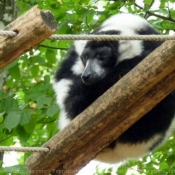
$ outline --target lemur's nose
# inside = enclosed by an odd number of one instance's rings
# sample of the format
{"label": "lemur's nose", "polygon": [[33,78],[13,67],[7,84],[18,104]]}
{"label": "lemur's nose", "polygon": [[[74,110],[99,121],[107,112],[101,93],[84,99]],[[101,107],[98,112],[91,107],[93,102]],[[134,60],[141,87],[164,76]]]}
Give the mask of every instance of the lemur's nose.
{"label": "lemur's nose", "polygon": [[85,74],[84,74],[80,77],[84,80],[87,80],[91,78],[91,74],[89,73]]}

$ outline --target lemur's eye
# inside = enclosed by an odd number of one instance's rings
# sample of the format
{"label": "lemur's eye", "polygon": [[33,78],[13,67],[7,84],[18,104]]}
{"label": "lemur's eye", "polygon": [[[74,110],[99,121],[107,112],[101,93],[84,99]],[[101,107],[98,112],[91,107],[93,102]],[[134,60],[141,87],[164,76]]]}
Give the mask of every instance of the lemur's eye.
{"label": "lemur's eye", "polygon": [[108,57],[105,55],[101,56],[100,56],[97,58],[101,61],[103,61],[107,60]]}
{"label": "lemur's eye", "polygon": [[105,54],[99,54],[97,57],[97,59],[101,61],[105,61],[108,60],[108,56]]}

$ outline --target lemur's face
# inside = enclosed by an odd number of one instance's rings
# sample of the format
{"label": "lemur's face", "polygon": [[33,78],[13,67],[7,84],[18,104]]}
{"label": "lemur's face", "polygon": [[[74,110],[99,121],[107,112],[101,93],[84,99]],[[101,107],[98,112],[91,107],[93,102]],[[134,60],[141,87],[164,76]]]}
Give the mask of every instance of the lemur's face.
{"label": "lemur's face", "polygon": [[87,45],[83,51],[81,57],[82,62],[85,68],[83,73],[81,77],[84,84],[91,85],[96,83],[108,75],[109,71],[115,66],[116,62],[115,56],[113,55],[112,48],[109,46],[102,46],[98,45],[97,47],[91,45],[89,46]]}

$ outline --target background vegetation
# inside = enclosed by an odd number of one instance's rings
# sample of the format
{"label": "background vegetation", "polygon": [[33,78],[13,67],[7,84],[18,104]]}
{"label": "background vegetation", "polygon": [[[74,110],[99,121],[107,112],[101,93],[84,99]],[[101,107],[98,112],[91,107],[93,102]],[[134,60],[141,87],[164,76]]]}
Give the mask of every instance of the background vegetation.
{"label": "background vegetation", "polygon": [[[46,40],[37,47],[33,49],[8,66],[0,72],[0,146],[12,146],[17,145],[34,147],[42,145],[58,131],[57,126],[57,119],[59,115],[59,109],[56,104],[55,97],[52,87],[53,76],[57,65],[64,56],[71,43],[67,41],[52,41]],[[120,0],[110,1],[104,0],[56,0],[8,0],[0,0],[0,27],[2,28],[15,18],[19,16],[35,5],[38,5],[42,9],[47,9],[51,11],[58,22],[59,29],[57,33],[62,34],[71,34],[88,33],[93,29],[99,26],[102,21],[114,14],[122,12],[128,12],[137,14],[145,18],[163,34],[169,34],[175,30],[175,5],[174,0],[145,0],[141,1],[127,0]],[[171,175],[175,174],[175,154],[174,149],[175,145],[174,136],[171,136],[166,144],[154,153],[149,155],[138,161],[132,160],[118,168],[114,174],[123,175],[127,173],[130,169],[136,170],[134,174]],[[15,175],[28,174],[25,169],[25,162],[30,153],[20,154],[17,165],[10,167],[3,167],[4,153],[0,153],[0,174],[4,175],[8,174]],[[101,175],[106,174],[110,174],[113,170],[112,168],[101,171],[97,169],[96,174]]]}

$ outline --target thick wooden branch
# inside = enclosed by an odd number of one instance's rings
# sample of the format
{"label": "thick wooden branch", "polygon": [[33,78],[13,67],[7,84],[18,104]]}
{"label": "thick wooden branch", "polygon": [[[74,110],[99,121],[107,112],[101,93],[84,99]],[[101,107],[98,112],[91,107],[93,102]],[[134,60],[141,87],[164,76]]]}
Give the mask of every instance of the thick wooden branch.
{"label": "thick wooden branch", "polygon": [[54,174],[76,174],[78,170],[79,170],[91,160],[105,147],[120,135],[140,118],[151,109],[166,96],[175,89],[175,66],[175,41],[167,41],[153,52],[112,87],[83,112],[68,126],[65,129],[58,133],[46,143],[42,147],[50,147],[50,153],[36,153],[31,156],[26,163],[28,171],[33,175],[45,174],[45,175],[55,170]]}
{"label": "thick wooden branch", "polygon": [[17,36],[13,37],[14,38],[6,37],[0,37],[0,69],[2,69],[10,63],[34,47],[38,45],[38,44],[46,39],[52,35],[57,29],[57,24],[55,19],[50,11],[47,11],[39,10],[37,6],[36,6],[31,9],[4,28],[4,30],[8,30],[18,32]]}

